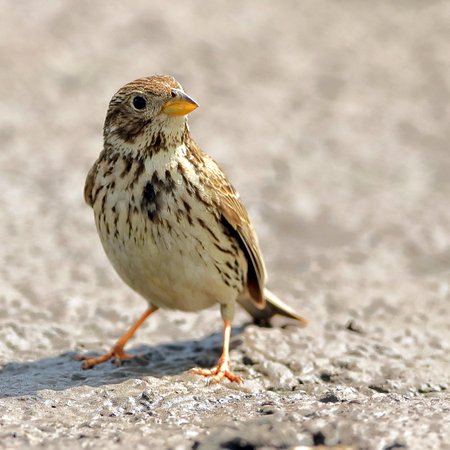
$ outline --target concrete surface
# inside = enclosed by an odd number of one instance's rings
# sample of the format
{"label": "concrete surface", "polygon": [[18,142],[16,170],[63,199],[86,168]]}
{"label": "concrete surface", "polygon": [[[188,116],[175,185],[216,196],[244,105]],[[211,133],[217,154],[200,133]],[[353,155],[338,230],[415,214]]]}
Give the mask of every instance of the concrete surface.
{"label": "concrete surface", "polygon": [[[324,445],[360,449],[450,449],[449,349],[450,284],[450,68],[449,64],[450,4],[445,1],[273,1],[265,0],[205,2],[200,0],[35,2],[1,1],[0,52],[0,201],[2,213],[0,224],[0,448],[44,447],[49,448],[281,448]],[[185,373],[191,366],[212,364],[219,355],[221,322],[217,308],[190,315],[177,312],[160,312],[149,320],[129,347],[143,357],[118,369],[109,364],[85,372],[70,357],[78,351],[104,352],[144,309],[146,304],[120,281],[102,253],[91,212],[82,199],[84,176],[102,146],[102,124],[110,96],[125,82],[151,73],[172,73],[201,106],[191,117],[191,129],[198,142],[221,163],[243,196],[257,229],[269,271],[271,288],[312,321],[307,329],[281,325],[267,330],[245,325],[249,318],[241,311],[236,318],[231,362],[246,383],[206,386],[203,379]]]}

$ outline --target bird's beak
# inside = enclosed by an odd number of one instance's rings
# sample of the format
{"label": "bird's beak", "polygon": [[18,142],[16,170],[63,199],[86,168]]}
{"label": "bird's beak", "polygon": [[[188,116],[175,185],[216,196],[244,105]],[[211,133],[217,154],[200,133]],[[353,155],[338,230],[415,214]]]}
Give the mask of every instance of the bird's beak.
{"label": "bird's beak", "polygon": [[163,107],[161,112],[162,112],[170,116],[181,116],[186,115],[196,109],[199,105],[195,101],[182,91],[178,89],[173,89],[172,92],[176,94],[174,98],[165,103]]}

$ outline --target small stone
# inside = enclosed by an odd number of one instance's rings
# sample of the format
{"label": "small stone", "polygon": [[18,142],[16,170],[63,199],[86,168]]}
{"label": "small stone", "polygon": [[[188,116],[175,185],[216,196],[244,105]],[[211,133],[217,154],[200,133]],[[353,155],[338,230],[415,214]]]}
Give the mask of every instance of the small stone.
{"label": "small stone", "polygon": [[359,324],[353,319],[352,319],[347,322],[346,327],[347,330],[357,333],[362,334],[364,333],[362,326]]}

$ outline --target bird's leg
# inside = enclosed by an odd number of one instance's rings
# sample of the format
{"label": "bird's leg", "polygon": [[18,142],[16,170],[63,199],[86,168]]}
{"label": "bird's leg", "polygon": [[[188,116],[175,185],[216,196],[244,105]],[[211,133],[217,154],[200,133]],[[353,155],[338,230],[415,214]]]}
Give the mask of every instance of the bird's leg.
{"label": "bird's leg", "polygon": [[153,307],[146,310],[142,316],[130,327],[128,331],[121,336],[109,352],[97,357],[90,357],[81,355],[77,355],[74,359],[83,361],[82,366],[83,369],[90,369],[97,365],[105,362],[111,359],[114,359],[114,363],[118,366],[120,366],[122,361],[131,359],[140,355],[133,355],[125,353],[124,348],[129,339],[133,336],[136,331],[149,316],[159,308]]}
{"label": "bird's leg", "polygon": [[220,382],[224,377],[234,382],[242,382],[242,377],[233,374],[230,370],[230,363],[229,350],[231,334],[231,320],[229,316],[233,316],[234,305],[231,307],[221,306],[221,311],[224,323],[223,338],[223,347],[222,354],[217,363],[212,369],[206,369],[194,368],[190,372],[207,377],[211,377],[210,382],[215,383]]}

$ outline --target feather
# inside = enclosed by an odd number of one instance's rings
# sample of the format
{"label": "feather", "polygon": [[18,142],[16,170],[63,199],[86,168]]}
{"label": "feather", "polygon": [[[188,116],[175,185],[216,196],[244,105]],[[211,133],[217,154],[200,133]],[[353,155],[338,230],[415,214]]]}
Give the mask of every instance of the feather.
{"label": "feather", "polygon": [[246,209],[240,200],[239,195],[215,161],[208,155],[202,151],[194,141],[190,139],[188,147],[191,152],[189,156],[193,158],[196,165],[200,164],[204,165],[203,170],[199,170],[199,176],[202,176],[201,183],[205,189],[204,195],[212,199],[216,205],[220,215],[219,219],[227,230],[237,241],[245,255],[248,263],[247,286],[250,296],[252,300],[258,308],[263,308],[265,304],[264,289],[266,274],[265,266],[257,238]]}

